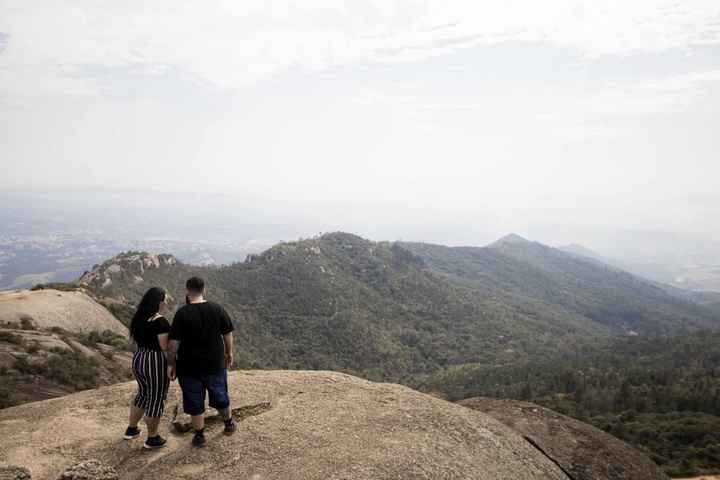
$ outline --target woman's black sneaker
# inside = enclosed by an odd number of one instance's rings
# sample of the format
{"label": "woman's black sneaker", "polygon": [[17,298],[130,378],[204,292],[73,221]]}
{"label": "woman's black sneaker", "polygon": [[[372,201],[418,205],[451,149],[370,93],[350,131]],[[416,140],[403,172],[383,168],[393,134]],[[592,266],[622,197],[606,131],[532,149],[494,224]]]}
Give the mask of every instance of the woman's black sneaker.
{"label": "woman's black sneaker", "polygon": [[224,424],[224,434],[227,435],[232,435],[237,429],[237,424],[232,418],[230,419],[225,421]]}
{"label": "woman's black sneaker", "polygon": [[159,435],[152,437],[148,437],[146,441],[143,446],[143,448],[148,449],[157,449],[162,448],[166,446],[166,440]]}
{"label": "woman's black sneaker", "polygon": [[195,432],[195,434],[192,440],[192,445],[195,447],[201,447],[205,446],[206,442],[206,440],[203,432],[201,431],[199,432]]}
{"label": "woman's black sneaker", "polygon": [[139,436],[141,432],[141,430],[137,427],[128,427],[125,432],[124,436],[122,437],[126,440],[130,440],[135,438]]}

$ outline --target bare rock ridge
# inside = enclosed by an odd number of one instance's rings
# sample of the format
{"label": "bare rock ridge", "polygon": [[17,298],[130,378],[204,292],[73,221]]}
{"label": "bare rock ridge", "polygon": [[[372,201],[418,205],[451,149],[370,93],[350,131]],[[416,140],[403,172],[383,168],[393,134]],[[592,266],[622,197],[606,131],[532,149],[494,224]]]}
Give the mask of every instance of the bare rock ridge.
{"label": "bare rock ridge", "polygon": [[488,414],[523,436],[540,451],[557,464],[573,480],[665,480],[669,478],[646,455],[612,436],[594,427],[534,404],[520,401],[477,397],[457,402],[461,405]]}
{"label": "bare rock ridge", "polygon": [[146,269],[156,269],[163,266],[174,265],[178,263],[177,259],[173,255],[165,254],[153,254],[142,252],[128,252],[116,256],[99,265],[95,265],[92,270],[83,274],[78,283],[87,285],[95,289],[101,289],[109,287],[115,282],[119,282],[125,284],[139,284],[144,282],[144,274]]}
{"label": "bare rock ridge", "polygon": [[143,451],[141,439],[128,442],[121,439],[127,417],[127,406],[135,388],[131,382],[78,393],[64,397],[0,410],[0,430],[4,433],[0,446],[0,468],[26,470],[36,479],[78,478],[74,472],[99,471],[112,478],[152,478],[157,480],[185,478],[242,479],[471,479],[524,480],[569,480],[560,468],[516,433],[488,415],[396,385],[374,383],[339,373],[298,371],[236,371],[229,376],[230,388],[239,424],[238,432],[230,437],[223,436],[220,422],[208,422],[208,445],[202,449],[192,449],[189,435],[178,433],[169,426],[180,394],[174,385],[171,390],[161,432],[168,437],[168,447],[156,452]]}

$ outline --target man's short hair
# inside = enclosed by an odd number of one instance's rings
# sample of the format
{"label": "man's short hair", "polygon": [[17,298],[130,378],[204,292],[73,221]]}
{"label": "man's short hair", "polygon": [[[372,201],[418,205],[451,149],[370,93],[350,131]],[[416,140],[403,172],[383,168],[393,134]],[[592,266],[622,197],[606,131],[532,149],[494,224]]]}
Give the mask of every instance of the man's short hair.
{"label": "man's short hair", "polygon": [[204,293],[205,283],[202,278],[196,276],[191,278],[186,281],[186,288],[190,291],[200,294]]}

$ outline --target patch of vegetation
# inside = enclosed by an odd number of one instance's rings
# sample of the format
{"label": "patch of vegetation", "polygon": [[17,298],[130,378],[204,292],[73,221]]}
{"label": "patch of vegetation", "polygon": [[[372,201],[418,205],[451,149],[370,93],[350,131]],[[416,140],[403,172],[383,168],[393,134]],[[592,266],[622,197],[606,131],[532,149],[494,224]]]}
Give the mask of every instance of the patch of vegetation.
{"label": "patch of vegetation", "polygon": [[32,375],[38,375],[50,380],[72,387],[77,390],[92,388],[98,386],[98,378],[100,365],[97,360],[74,351],[63,350],[54,354],[44,362],[40,363],[30,363],[24,358],[17,358],[15,368],[24,373]]}
{"label": "patch of vegetation", "polygon": [[24,316],[20,318],[20,328],[24,330],[36,330],[37,328],[35,322],[35,321],[32,317],[28,316]]}
{"label": "patch of vegetation", "polygon": [[55,282],[50,283],[38,284],[34,286],[29,290],[34,291],[49,289],[62,291],[71,292],[77,291],[80,287],[75,283]]}
{"label": "patch of vegetation", "polygon": [[24,340],[21,336],[14,334],[10,332],[0,330],[0,342],[4,342],[13,344],[18,345],[24,345]]}
{"label": "patch of vegetation", "polygon": [[11,391],[6,387],[3,384],[0,388],[0,409],[7,408],[16,405],[17,403]]}
{"label": "patch of vegetation", "polygon": [[92,331],[86,334],[80,335],[77,337],[80,342],[89,347],[95,347],[98,343],[123,349],[128,348],[128,340],[124,337],[110,330],[105,330],[101,332],[97,331]]}
{"label": "patch of vegetation", "polygon": [[122,323],[129,328],[131,322],[134,315],[135,309],[128,305],[122,303],[116,302],[106,302],[100,301],[99,303],[102,305],[111,313]]}

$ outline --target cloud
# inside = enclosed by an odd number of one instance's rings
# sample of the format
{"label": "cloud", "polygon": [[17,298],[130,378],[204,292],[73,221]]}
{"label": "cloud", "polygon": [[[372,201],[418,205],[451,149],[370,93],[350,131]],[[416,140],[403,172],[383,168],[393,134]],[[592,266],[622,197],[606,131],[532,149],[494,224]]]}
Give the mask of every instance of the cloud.
{"label": "cloud", "polygon": [[232,90],[253,84],[291,68],[314,70],[357,63],[415,61],[478,45],[491,45],[506,42],[540,43],[574,50],[584,58],[657,52],[720,43],[720,3],[713,0],[680,2],[665,0],[636,0],[632,2],[579,0],[474,2],[457,0],[371,0],[361,2],[261,0],[202,2],[165,1],[143,2],[138,0],[105,4],[84,0],[68,4],[50,1],[32,2],[0,2],[0,51],[0,93],[13,94],[103,93],[99,86],[75,74],[91,67],[121,68],[143,66],[146,75],[152,75],[168,66],[220,88]]}
{"label": "cloud", "polygon": [[648,116],[657,114],[681,112],[690,110],[692,106],[702,99],[701,87],[716,85],[720,85],[720,70],[705,71],[670,75],[647,81],[633,81],[606,85],[602,88],[596,90],[580,101],[578,105],[579,110],[592,114],[616,116]]}

